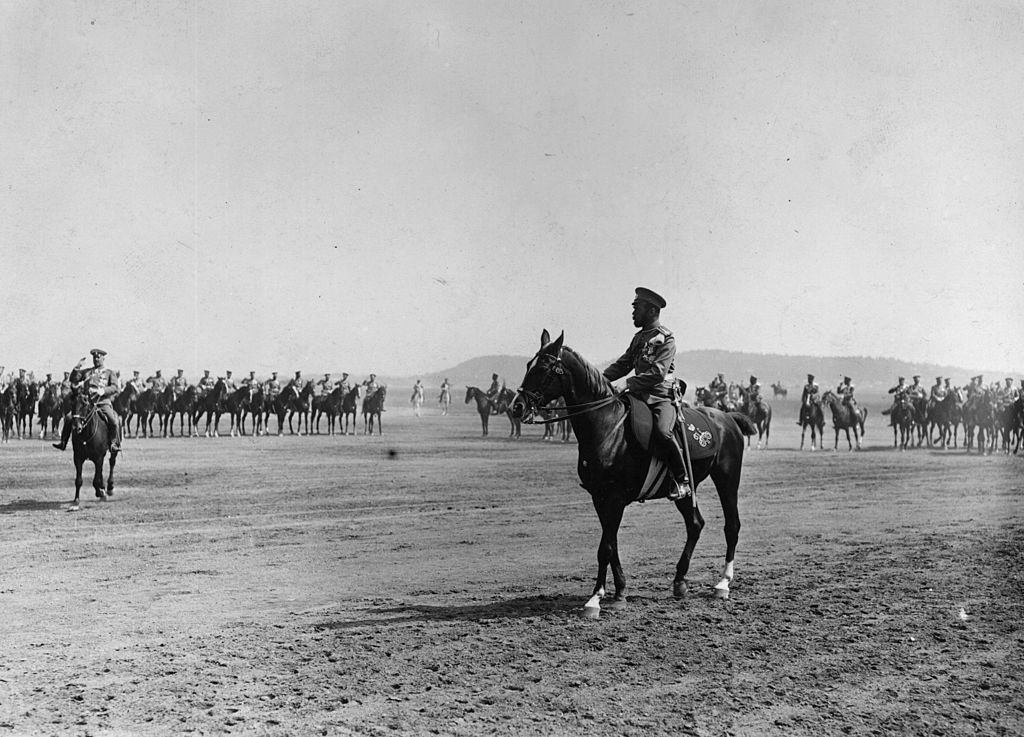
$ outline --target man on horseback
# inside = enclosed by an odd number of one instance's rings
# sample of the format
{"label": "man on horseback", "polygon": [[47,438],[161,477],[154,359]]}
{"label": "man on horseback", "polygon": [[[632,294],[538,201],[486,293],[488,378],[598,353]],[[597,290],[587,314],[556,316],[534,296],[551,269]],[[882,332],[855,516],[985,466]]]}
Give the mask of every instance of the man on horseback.
{"label": "man on horseback", "polygon": [[348,380],[349,374],[346,372],[342,372],[342,376],[336,385],[341,391],[343,397],[347,395],[351,390],[350,384]]}
{"label": "man on horseback", "polygon": [[948,389],[948,378],[947,381],[947,387],[942,386],[943,377],[937,375],[935,384],[930,388],[930,399],[935,403],[939,403],[946,397]]}
{"label": "man on horseback", "polygon": [[851,412],[856,414],[856,401],[854,397],[855,386],[852,383],[852,379],[848,376],[843,376],[843,382],[836,388],[836,394],[841,397],[843,404],[850,408]]}
{"label": "man on horseback", "polygon": [[492,373],[492,381],[490,386],[486,393],[486,395],[490,403],[491,411],[492,414],[497,414],[497,406],[496,399],[502,388],[502,386],[499,382],[499,375],[496,373]]}
{"label": "man on horseback", "polygon": [[264,387],[266,395],[271,401],[275,400],[280,393],[281,389],[281,384],[277,377],[278,375],[278,371],[273,371],[270,378],[265,383]]}
{"label": "man on horseback", "polygon": [[255,371],[250,371],[248,376],[241,381],[241,385],[249,387],[253,392],[257,386],[259,382],[255,379]]}
{"label": "man on horseback", "polygon": [[615,381],[633,371],[635,375],[627,380],[627,390],[649,406],[655,427],[652,440],[665,459],[676,483],[676,489],[666,497],[673,501],[684,497],[690,493],[685,461],[674,432],[677,415],[674,392],[675,379],[673,375],[676,350],[673,333],[660,323],[660,312],[666,305],[664,298],[649,289],[636,287],[632,315],[633,323],[639,330],[633,337],[625,353],[603,371],[603,375],[610,381]]}
{"label": "man on horseback", "polygon": [[728,386],[724,379],[724,374],[720,372],[716,376],[708,385],[709,392],[715,397],[716,407],[724,410],[726,406],[726,400],[728,393]]}
{"label": "man on horseback", "polygon": [[235,381],[232,377],[232,370],[226,370],[225,374],[224,383],[226,390],[227,396],[229,396],[237,390],[237,386]]}
{"label": "man on horseback", "polygon": [[809,409],[812,402],[817,403],[819,400],[819,386],[814,382],[815,376],[809,373],[807,375],[807,382],[803,388],[801,398],[801,407],[799,413],[798,425],[802,427],[805,414]]}
{"label": "man on horseback", "polygon": [[889,389],[888,393],[893,394],[893,401],[890,407],[882,411],[882,415],[890,415],[890,426],[894,425],[895,421],[892,415],[896,408],[907,399],[910,389],[905,382],[905,377],[899,375],[897,385]]}
{"label": "man on horseback", "polygon": [[323,379],[317,381],[316,386],[319,387],[318,394],[321,396],[326,396],[334,389],[331,379],[331,373],[325,373]]}
{"label": "man on horseback", "polygon": [[155,373],[155,375],[148,378],[147,381],[154,394],[158,396],[166,387],[167,383],[166,379],[162,376],[162,370],[158,369]]}
{"label": "man on horseback", "polygon": [[145,389],[145,385],[138,370],[134,370],[132,378],[127,382],[127,386],[133,387],[137,393],[141,393]]}
{"label": "man on horseback", "polygon": [[761,386],[758,381],[757,377],[752,375],[749,380],[749,384],[747,388],[748,398],[748,405],[752,406],[758,404],[760,404],[761,400],[760,394]]}
{"label": "man on horseback", "polygon": [[197,387],[200,396],[204,396],[212,390],[216,384],[216,380],[211,376],[209,370],[204,370],[204,374],[199,381]]}
{"label": "man on horseback", "polygon": [[300,395],[302,390],[302,380],[301,371],[296,371],[294,376],[289,382],[288,387],[294,388],[296,396]]}
{"label": "man on horseback", "polygon": [[172,387],[176,398],[181,396],[188,389],[188,382],[186,378],[183,374],[183,369],[178,368],[176,374],[169,382]]}
{"label": "man on horseback", "polygon": [[927,389],[920,383],[921,375],[915,375],[912,377],[913,383],[908,390],[908,396],[913,400],[917,400],[925,398],[927,395]]}
{"label": "man on horseback", "polygon": [[[112,457],[120,451],[119,418],[112,406],[111,400],[118,392],[114,372],[104,367],[106,351],[94,347],[90,352],[93,358],[93,368],[80,372],[82,361],[77,364],[71,374],[78,374],[72,384],[73,389],[77,391],[87,391],[96,402],[96,409],[107,425],[110,442],[110,452]],[[71,416],[65,416],[60,443],[54,443],[53,447],[61,451],[65,450],[72,431]]]}

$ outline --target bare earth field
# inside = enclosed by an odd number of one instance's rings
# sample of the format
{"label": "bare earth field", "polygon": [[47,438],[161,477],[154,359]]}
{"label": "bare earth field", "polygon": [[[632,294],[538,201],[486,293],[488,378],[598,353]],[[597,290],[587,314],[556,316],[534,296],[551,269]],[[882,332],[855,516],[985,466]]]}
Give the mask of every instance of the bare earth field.
{"label": "bare earth field", "polygon": [[576,485],[574,445],[542,443],[538,427],[509,442],[504,418],[493,418],[491,438],[480,438],[478,419],[460,404],[452,416],[415,417],[402,405],[388,409],[384,436],[129,440],[119,462],[115,497],[102,504],[85,487],[81,512],[66,512],[73,490],[72,458],[35,439],[0,445],[0,734],[648,735],[1024,734],[1024,506],[1024,457],[966,455],[961,451],[892,451],[875,405],[868,422],[868,445],[860,453],[800,452],[794,402],[777,402],[770,450],[747,453],[740,502],[743,523],[731,600],[711,596],[723,563],[722,515],[709,481],[700,491],[707,524],[690,572],[694,594],[680,603],[670,597],[671,580],[685,532],[677,511],[665,501],[629,507],[619,541],[631,589],[628,609],[591,621],[579,616],[595,575],[599,526],[586,493]]}

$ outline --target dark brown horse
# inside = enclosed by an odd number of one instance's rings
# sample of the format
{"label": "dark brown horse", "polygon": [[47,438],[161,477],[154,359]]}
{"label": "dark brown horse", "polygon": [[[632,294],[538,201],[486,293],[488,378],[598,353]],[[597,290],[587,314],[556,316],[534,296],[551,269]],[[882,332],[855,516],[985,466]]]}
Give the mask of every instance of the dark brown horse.
{"label": "dark brown horse", "polygon": [[[928,405],[927,416],[929,445],[940,443],[943,449],[947,448],[951,437],[955,448],[957,441],[957,429],[960,417],[960,404],[959,395],[956,390],[950,390],[940,399],[932,399]],[[937,429],[939,436],[934,435]]]}
{"label": "dark brown horse", "polygon": [[[512,411],[526,421],[553,400],[564,396],[569,419],[578,441],[578,472],[581,484],[590,494],[603,530],[598,552],[598,571],[589,607],[604,595],[607,572],[611,568],[615,588],[612,607],[622,607],[626,601],[626,580],[619,557],[617,535],[626,506],[637,500],[649,468],[650,455],[633,439],[626,408],[601,372],[568,347],[563,346],[563,335],[552,342],[546,329],[541,336],[541,348],[529,363]],[[715,455],[692,462],[692,478],[695,487],[709,476],[714,482],[725,518],[726,561],[722,579],[715,588],[718,597],[727,597],[734,570],[734,560],[740,527],[738,496],[745,437],[757,431],[747,417],[739,413],[725,413],[712,409],[700,409],[719,435],[719,445]],[[705,523],[694,498],[688,495],[674,503],[686,523],[687,538],[677,565],[673,586],[674,596],[682,598],[687,590],[686,576],[693,551]]]}
{"label": "dark brown horse", "polygon": [[372,436],[374,428],[374,422],[376,419],[378,435],[382,435],[382,414],[385,410],[384,405],[386,397],[387,389],[386,385],[380,385],[378,389],[365,397],[362,404],[362,413],[364,420],[364,433]]}
{"label": "dark brown horse", "polygon": [[905,451],[913,438],[914,414],[914,407],[910,398],[905,395],[895,401],[890,415],[892,424],[894,441],[893,446]]}
{"label": "dark brown horse", "polygon": [[[749,388],[740,386],[739,390],[741,398],[740,411],[747,415],[756,426],[758,439],[756,448],[760,450],[762,446],[762,437],[766,449],[769,441],[772,409],[768,401],[759,396],[752,400]],[[746,444],[750,446],[750,437]]]}
{"label": "dark brown horse", "polygon": [[[339,426],[339,430],[344,434],[356,435],[356,424],[358,416],[362,386],[360,384],[356,384],[344,394],[340,411]],[[351,418],[351,430],[348,422]]]}
{"label": "dark brown horse", "polygon": [[810,451],[815,451],[815,434],[817,433],[818,447],[823,447],[824,437],[823,433],[824,427],[824,414],[820,398],[813,394],[806,405],[801,406],[799,423],[801,427],[801,440],[800,449],[803,450],[806,432],[809,426],[811,433]]}
{"label": "dark brown horse", "polygon": [[83,484],[83,465],[87,459],[94,464],[93,486],[97,497],[103,502],[114,493],[113,474],[118,452],[110,452],[109,471],[104,487],[103,470],[104,460],[110,448],[110,441],[107,424],[85,392],[73,394],[72,430],[71,441],[73,452],[73,459],[76,473],[75,482],[75,496],[68,511],[75,511],[79,510],[80,491]]}
{"label": "dark brown horse", "polygon": [[470,401],[475,401],[477,410],[480,417],[482,428],[482,437],[488,436],[489,428],[489,420],[492,410],[492,402],[485,392],[478,387],[474,386],[466,386],[467,389],[464,403],[469,405]]}
{"label": "dark brown horse", "polygon": [[225,400],[225,409],[230,416],[229,436],[233,437],[245,435],[244,420],[249,411],[252,399],[252,385],[246,384],[234,391]]}
{"label": "dark brown horse", "polygon": [[196,429],[197,424],[196,411],[197,413],[198,390],[195,385],[189,385],[174,401],[168,427],[170,435],[174,437],[173,428],[175,417],[179,422],[179,435],[199,436]]}
{"label": "dark brown horse", "polygon": [[829,406],[832,413],[835,436],[834,450],[838,449],[839,431],[844,429],[848,443],[849,450],[853,451],[853,446],[850,441],[850,430],[853,430],[857,450],[861,449],[861,439],[864,433],[864,426],[867,414],[867,408],[859,407],[855,410],[849,405],[844,402],[831,390],[827,390],[822,396],[822,401]]}
{"label": "dark brown horse", "polygon": [[224,402],[227,396],[227,387],[223,378],[218,378],[213,387],[205,394],[197,398],[195,420],[197,431],[200,419],[205,415],[206,420],[204,433],[205,437],[219,437],[219,420],[224,411]]}
{"label": "dark brown horse", "polygon": [[59,411],[61,403],[59,386],[51,384],[46,387],[39,400],[37,413],[40,427],[39,439],[45,439],[48,431],[57,434],[61,415]]}
{"label": "dark brown horse", "polygon": [[521,437],[521,419],[513,416],[511,409],[512,402],[514,401],[516,394],[513,390],[503,387],[499,392],[494,399],[494,405],[497,413],[506,415],[510,422],[510,439],[517,439]]}
{"label": "dark brown horse", "polygon": [[16,414],[17,434],[19,439],[23,438],[27,439],[32,437],[36,404],[38,400],[39,390],[36,381],[18,382]]}
{"label": "dark brown horse", "polygon": [[0,434],[3,442],[9,442],[14,426],[16,398],[16,391],[14,385],[8,385],[0,395]]}

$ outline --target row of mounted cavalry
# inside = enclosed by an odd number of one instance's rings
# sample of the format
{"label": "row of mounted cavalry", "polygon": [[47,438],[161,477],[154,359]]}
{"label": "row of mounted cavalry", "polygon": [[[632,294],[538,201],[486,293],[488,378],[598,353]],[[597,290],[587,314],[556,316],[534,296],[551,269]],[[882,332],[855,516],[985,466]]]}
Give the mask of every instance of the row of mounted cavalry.
{"label": "row of mounted cavalry", "polygon": [[[349,388],[339,387],[318,397],[313,380],[299,388],[290,384],[271,397],[260,384],[243,386],[230,391],[224,379],[219,379],[211,389],[204,393],[194,384],[179,392],[169,385],[159,392],[151,388],[140,391],[131,382],[113,399],[113,406],[121,420],[122,436],[127,437],[174,436],[176,420],[179,435],[199,436],[201,426],[206,436],[218,436],[222,419],[226,414],[229,419],[229,435],[246,435],[248,426],[254,435],[268,435],[271,415],[277,418],[277,435],[282,435],[286,423],[291,434],[320,433],[322,420],[326,420],[326,433],[331,434],[356,434],[361,414],[363,433],[382,433],[381,418],[388,388],[382,384],[370,392],[358,384]],[[38,418],[40,439],[50,431],[57,435],[61,420],[70,412],[71,396],[62,396],[56,386],[41,387],[36,382],[14,382],[0,394],[0,423],[4,442],[12,437],[27,438],[33,436],[33,424]]]}

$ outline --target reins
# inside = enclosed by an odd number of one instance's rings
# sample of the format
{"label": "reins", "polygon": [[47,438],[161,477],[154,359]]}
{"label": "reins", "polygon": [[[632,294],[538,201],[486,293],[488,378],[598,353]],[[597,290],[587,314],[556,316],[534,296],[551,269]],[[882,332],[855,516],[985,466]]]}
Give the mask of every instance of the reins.
{"label": "reins", "polygon": [[557,409],[574,410],[580,410],[571,412],[553,418],[537,420],[538,419],[523,420],[523,424],[540,424],[544,425],[562,421],[572,417],[582,415],[607,405],[619,399],[615,394],[595,401],[574,405],[567,405],[563,408]]}

